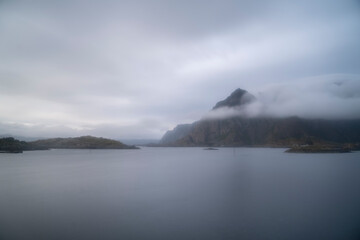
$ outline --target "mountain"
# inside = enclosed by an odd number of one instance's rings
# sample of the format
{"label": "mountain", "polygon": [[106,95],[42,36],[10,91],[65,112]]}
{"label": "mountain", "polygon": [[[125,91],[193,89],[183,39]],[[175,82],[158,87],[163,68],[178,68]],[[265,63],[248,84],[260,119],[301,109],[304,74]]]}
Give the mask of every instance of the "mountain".
{"label": "mountain", "polygon": [[190,132],[184,137],[177,140],[171,144],[182,146],[270,146],[287,147],[296,144],[306,144],[332,142],[341,143],[345,143],[360,142],[360,121],[356,120],[338,120],[334,121],[328,120],[316,120],[302,119],[297,117],[283,118],[245,118],[236,117],[227,119],[198,121],[194,123]]}
{"label": "mountain", "polygon": [[181,124],[179,125],[178,125],[172,130],[167,131],[160,141],[160,144],[165,144],[172,143],[178,140],[187,136],[190,132],[192,128],[193,124]]}
{"label": "mountain", "polygon": [[150,144],[155,144],[159,142],[159,139],[115,139],[125,144],[129,145],[142,146],[146,146]]}
{"label": "mountain", "polygon": [[213,110],[224,107],[239,107],[243,105],[245,105],[252,102],[257,99],[252,95],[245,90],[238,88],[228,97],[224,100],[218,102],[212,109]]}
{"label": "mountain", "polygon": [[[167,132],[159,143],[166,146],[266,146],[287,147],[295,145],[311,144],[339,143],[344,144],[360,142],[360,120],[345,120],[305,119],[297,117],[276,118],[266,117],[249,118],[236,116],[223,119],[204,119],[184,126],[180,124],[172,130]],[[216,104],[211,111],[224,107],[237,109],[255,100],[255,97],[246,91],[241,89],[236,89],[230,96]]]}
{"label": "mountain", "polygon": [[126,145],[119,141],[103,138],[99,138],[91,136],[81,136],[83,137],[67,138],[58,138],[44,139],[31,142],[27,143],[32,147],[37,148],[70,149],[137,149],[137,147],[133,146]]}

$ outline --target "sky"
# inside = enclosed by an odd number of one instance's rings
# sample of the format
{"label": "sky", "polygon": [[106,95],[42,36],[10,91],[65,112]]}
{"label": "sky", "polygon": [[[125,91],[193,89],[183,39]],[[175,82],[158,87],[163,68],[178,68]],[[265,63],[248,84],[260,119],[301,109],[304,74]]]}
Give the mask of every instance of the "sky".
{"label": "sky", "polygon": [[360,118],[360,0],[314,0],[310,1],[266,0],[262,1],[238,0],[210,0],[174,1],[170,0],[146,1],[99,1],[64,0],[60,1],[32,1],[0,0],[0,134],[40,137],[64,137],[90,135],[121,139],[158,139],[168,130],[180,123],[190,123],[204,117],[213,106],[237,88],[245,89],[259,99],[245,112],[251,116],[267,115],[280,117],[294,115],[311,118]]}

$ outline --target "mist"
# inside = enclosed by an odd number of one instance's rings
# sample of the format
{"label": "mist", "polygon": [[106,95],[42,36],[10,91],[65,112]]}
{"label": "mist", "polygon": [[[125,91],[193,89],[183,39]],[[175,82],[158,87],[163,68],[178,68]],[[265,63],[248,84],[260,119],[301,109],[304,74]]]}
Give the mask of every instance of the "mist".
{"label": "mist", "polygon": [[[92,135],[115,138],[160,138],[168,130],[180,123],[190,123],[201,119],[215,103],[227,96],[237,88],[244,88],[259,100],[241,110],[223,109],[219,112],[210,112],[211,116],[219,117],[235,115],[280,117],[294,115],[314,118],[355,118],[359,116],[359,107],[357,94],[360,71],[360,3],[354,0],[323,0],[301,1],[267,0],[260,3],[248,0],[172,1],[162,0],[150,1],[103,1],[89,0],[86,5],[82,0],[66,1],[16,1],[0,1],[0,134],[46,137]],[[345,81],[335,85],[329,77],[336,81]]]}
{"label": "mist", "polygon": [[250,103],[233,108],[225,107],[213,110],[206,114],[202,119],[221,119],[238,116],[241,117],[290,117],[295,116],[310,119],[360,119],[360,75],[328,75],[302,79],[294,83],[273,84],[261,89],[255,93],[256,99]]}

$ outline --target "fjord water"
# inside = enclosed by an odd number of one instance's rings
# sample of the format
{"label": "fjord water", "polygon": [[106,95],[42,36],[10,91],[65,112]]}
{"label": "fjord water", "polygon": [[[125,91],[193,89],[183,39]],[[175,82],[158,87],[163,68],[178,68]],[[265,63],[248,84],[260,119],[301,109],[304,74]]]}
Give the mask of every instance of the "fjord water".
{"label": "fjord water", "polygon": [[284,153],[284,149],[250,148],[222,148],[217,151],[205,151],[201,148],[143,148],[139,150],[58,150],[26,152],[22,154],[0,154],[0,239],[360,239],[360,152],[341,154],[294,154]]}

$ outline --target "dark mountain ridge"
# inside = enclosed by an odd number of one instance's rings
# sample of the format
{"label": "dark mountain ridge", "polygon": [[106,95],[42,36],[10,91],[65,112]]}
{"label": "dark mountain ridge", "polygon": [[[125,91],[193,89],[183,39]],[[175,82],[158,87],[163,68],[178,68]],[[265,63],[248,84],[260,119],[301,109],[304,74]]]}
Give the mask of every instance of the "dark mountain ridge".
{"label": "dark mountain ridge", "polygon": [[[237,116],[224,119],[208,119],[197,121],[183,128],[178,125],[174,130],[166,132],[160,143],[167,146],[260,146],[289,147],[294,145],[335,143],[348,144],[360,142],[360,120],[336,120],[314,119],[305,119],[297,117],[274,118],[270,117],[260,117],[250,118]],[[241,89],[236,89],[229,97],[224,100],[219,102],[213,107],[212,111],[222,107],[239,108],[255,100],[254,96]]]}
{"label": "dark mountain ridge", "polygon": [[211,109],[213,110],[224,107],[239,107],[246,104],[250,103],[256,99],[253,95],[249,93],[245,90],[239,88],[232,92],[230,96],[229,96],[225,99],[216,103],[216,105]]}
{"label": "dark mountain ridge", "polygon": [[193,124],[179,124],[172,130],[167,131],[160,141],[160,144],[165,144],[175,142],[180,139],[186,137],[190,132],[193,126]]}

